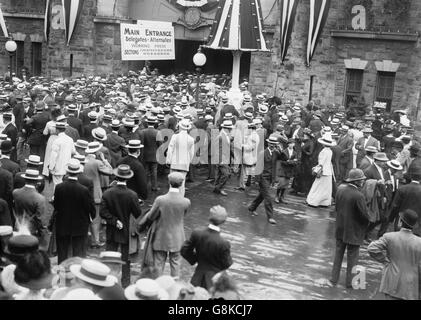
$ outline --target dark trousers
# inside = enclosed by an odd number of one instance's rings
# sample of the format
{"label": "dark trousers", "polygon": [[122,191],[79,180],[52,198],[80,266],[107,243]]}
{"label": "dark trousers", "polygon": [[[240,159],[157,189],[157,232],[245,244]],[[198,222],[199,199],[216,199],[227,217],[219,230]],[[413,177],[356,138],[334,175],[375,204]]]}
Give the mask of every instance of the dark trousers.
{"label": "dark trousers", "polygon": [[259,193],[255,199],[252,203],[249,208],[249,211],[255,211],[262,202],[264,201],[265,211],[268,218],[269,219],[273,218],[273,209],[272,200],[270,194],[270,183],[268,179],[261,176],[255,178],[258,180],[259,186]]}
{"label": "dark trousers", "polygon": [[44,161],[46,145],[30,145],[30,154],[32,155],[36,155],[40,156],[42,162],[43,161]]}
{"label": "dark trousers", "polygon": [[228,180],[230,176],[230,170],[228,165],[217,165],[217,174],[215,184],[215,191],[220,192],[224,187]]}
{"label": "dark trousers", "polygon": [[57,235],[56,238],[57,250],[58,260],[58,264],[70,257],[69,253],[69,249],[72,249],[71,257],[78,257],[85,258],[87,249],[87,235],[81,236],[61,236]]}
{"label": "dark trousers", "polygon": [[155,162],[145,162],[145,169],[147,173],[148,179],[150,180],[152,189],[156,189],[157,187],[157,170],[158,164]]}
{"label": "dark trousers", "polygon": [[122,265],[122,276],[121,283],[123,288],[125,288],[130,285],[131,278],[130,277],[130,263],[131,263],[129,259],[129,243],[125,244],[118,243],[107,239],[106,243],[106,247],[107,251],[118,251],[119,247],[122,255],[122,261],[126,263]]}
{"label": "dark trousers", "polygon": [[345,244],[342,240],[338,239],[336,241],[336,248],[331,281],[333,284],[337,284],[339,279],[341,267],[345,251],[346,248],[347,252],[347,264],[346,281],[346,285],[348,288],[352,287],[352,277],[353,279],[352,271],[353,267],[358,263],[359,253],[359,247],[361,247],[357,245]]}

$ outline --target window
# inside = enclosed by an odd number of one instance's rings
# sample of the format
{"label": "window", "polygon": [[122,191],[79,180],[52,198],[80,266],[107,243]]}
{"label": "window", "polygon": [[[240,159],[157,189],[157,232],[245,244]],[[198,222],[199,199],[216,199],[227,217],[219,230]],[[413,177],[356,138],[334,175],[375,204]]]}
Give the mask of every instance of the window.
{"label": "window", "polygon": [[345,102],[345,107],[348,108],[350,103],[354,101],[354,98],[357,98],[361,96],[361,92],[363,80],[363,72],[365,71],[358,69],[347,69],[346,85]]}
{"label": "window", "polygon": [[24,41],[16,41],[17,47],[15,58],[16,58],[15,67],[17,68],[13,69],[13,73],[14,71],[18,77],[21,77],[21,72],[24,65],[24,53],[25,55],[24,48]]}
{"label": "window", "polygon": [[383,102],[387,102],[386,111],[390,112],[392,104],[394,87],[395,77],[396,73],[392,72],[378,72],[377,77],[376,94],[375,101]]}
{"label": "window", "polygon": [[32,72],[33,76],[37,76],[41,75],[42,65],[42,43],[38,42],[32,42],[31,54],[32,58]]}

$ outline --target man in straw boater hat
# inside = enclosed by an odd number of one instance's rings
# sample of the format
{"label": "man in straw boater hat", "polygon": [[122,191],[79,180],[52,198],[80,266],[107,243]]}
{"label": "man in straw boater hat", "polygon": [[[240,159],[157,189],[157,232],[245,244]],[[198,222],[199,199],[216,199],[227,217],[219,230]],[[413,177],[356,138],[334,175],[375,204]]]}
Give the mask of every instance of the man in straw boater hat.
{"label": "man in straw boater hat", "polygon": [[365,155],[363,159],[361,161],[358,167],[360,169],[364,171],[365,170],[369,168],[374,162],[374,154],[375,154],[380,151],[375,147],[373,146],[367,146],[365,149]]}
{"label": "man in straw boater hat", "polygon": [[129,165],[121,164],[113,171],[116,178],[116,185],[103,193],[100,211],[101,217],[107,222],[106,231],[106,247],[108,251],[117,251],[119,248],[122,254],[122,259],[125,263],[122,268],[122,286],[127,287],[130,283],[130,263],[129,256],[130,224],[130,215],[137,219],[142,213],[137,194],[132,190],[127,187],[127,181],[135,175]]}
{"label": "man in straw boater hat", "polygon": [[387,300],[421,300],[419,285],[421,278],[421,272],[420,268],[421,262],[421,238],[413,234],[413,230],[419,219],[417,213],[409,209],[399,212],[399,223],[400,231],[387,233],[383,235],[380,239],[372,242],[368,247],[368,252],[372,258],[385,265],[380,285],[379,292],[384,293]]}
{"label": "man in straw boater hat", "polygon": [[54,187],[61,183],[66,172],[66,167],[69,161],[76,152],[73,139],[66,134],[65,131],[67,126],[67,122],[56,122],[55,126],[58,136],[53,142],[48,167],[53,176],[53,181]]}
{"label": "man in straw boater hat", "polygon": [[68,176],[67,180],[56,186],[53,205],[55,210],[55,225],[58,260],[58,265],[69,257],[69,249],[72,248],[72,256],[86,257],[86,245],[89,227],[90,223],[96,216],[94,200],[86,187],[78,182],[78,174],[82,173],[83,168],[78,160],[74,159],[70,159],[66,169]]}
{"label": "man in straw boater hat", "polygon": [[[192,127],[191,122],[187,119],[183,119],[178,123],[179,132],[171,137],[167,152],[166,162],[170,167],[171,172],[179,172],[186,178],[187,174],[189,171],[190,165],[193,159],[195,147],[194,146],[194,138],[187,133]],[[181,196],[185,196],[185,178],[183,184],[180,189]]]}
{"label": "man in straw boater hat", "polygon": [[375,138],[371,135],[374,131],[370,128],[372,127],[367,127],[362,130],[363,136],[357,142],[355,146],[355,147],[358,151],[356,162],[356,163],[358,167],[365,154],[365,150],[368,146],[372,146],[376,148],[376,149],[380,151],[380,142]]}
{"label": "man in straw boater hat", "polygon": [[365,197],[360,190],[363,185],[366,178],[362,170],[358,169],[351,169],[348,177],[345,181],[346,183],[338,188],[336,195],[336,230],[335,234],[336,240],[336,247],[331,279],[326,284],[329,286],[336,286],[338,282],[344,254],[347,249],[347,261],[346,288],[352,288],[353,268],[358,263],[359,249],[363,243],[367,228],[369,223],[369,219]]}
{"label": "man in straw boater hat", "polygon": [[[38,170],[31,169],[27,169],[22,177],[25,179],[25,186],[19,189],[15,189],[13,192],[13,196],[15,207],[15,212],[18,225],[24,221],[28,222],[28,228],[31,234],[38,237],[40,239],[44,234],[46,227],[44,222],[46,218],[47,210],[45,197],[36,191],[36,186],[39,181],[43,179]],[[41,245],[45,245],[43,242]]]}
{"label": "man in straw boater hat", "polygon": [[105,145],[108,149],[110,153],[111,159],[111,165],[116,168],[117,163],[123,156],[127,151],[125,149],[125,145],[126,145],[125,141],[118,133],[121,124],[119,120],[115,119],[116,120],[112,120],[110,127],[111,127],[111,131],[108,135],[107,133],[107,138],[105,142]]}
{"label": "man in straw boater hat", "polygon": [[26,122],[28,126],[27,130],[29,130],[27,142],[30,147],[30,154],[36,155],[40,156],[42,161],[44,160],[46,144],[47,142],[43,133],[44,129],[46,125],[49,120],[49,116],[45,111],[44,113],[45,107],[45,102],[39,101],[35,107],[36,113]]}
{"label": "man in straw boater hat", "polygon": [[110,275],[115,278],[115,284],[110,287],[104,287],[97,292],[98,297],[99,297],[103,300],[127,300],[124,294],[124,290],[121,285],[120,282],[122,265],[126,264],[121,259],[122,255],[121,252],[113,251],[102,251],[99,256],[99,261],[106,265],[106,266],[110,268]]}
{"label": "man in straw boater hat", "polygon": [[263,155],[258,156],[256,172],[260,172],[260,174],[256,176],[256,180],[259,184],[259,192],[256,198],[251,204],[248,209],[248,210],[252,216],[258,216],[256,210],[263,200],[268,221],[271,224],[275,226],[276,222],[273,217],[273,208],[272,199],[270,193],[270,188],[274,182],[274,164],[277,160],[281,159],[280,142],[277,136],[272,134],[267,140],[268,146],[264,151]]}

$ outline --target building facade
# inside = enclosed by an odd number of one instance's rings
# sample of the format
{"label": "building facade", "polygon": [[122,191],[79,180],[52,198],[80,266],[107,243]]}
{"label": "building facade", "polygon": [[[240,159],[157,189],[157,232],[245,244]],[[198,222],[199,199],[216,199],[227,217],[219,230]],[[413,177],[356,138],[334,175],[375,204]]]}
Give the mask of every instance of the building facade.
{"label": "building facade", "polygon": [[[310,10],[309,1],[299,1],[290,46],[284,64],[280,63],[280,0],[261,0],[267,45],[271,53],[244,53],[242,63],[242,77],[249,76],[250,89],[254,92],[263,92],[306,103],[311,99],[327,104],[333,103],[347,106],[351,103],[362,103],[371,104],[375,101],[386,102],[388,109],[399,108],[408,109],[414,117],[421,117],[417,112],[420,103],[421,67],[421,50],[419,34],[421,30],[421,1],[413,0],[332,0],[327,22],[310,66],[305,61]],[[189,7],[190,1],[164,0],[85,0],[79,21],[68,46],[65,40],[65,31],[61,0],[52,0],[52,16],[48,44],[44,39],[45,0],[0,0],[0,4],[9,33],[17,43],[18,49],[13,58],[12,68],[19,76],[23,67],[32,75],[42,75],[55,78],[93,74],[122,73],[143,67],[144,61],[121,61],[120,23],[135,23],[139,20],[171,21],[175,29],[176,61],[153,62],[161,71],[172,72],[194,69],[192,58],[198,47],[206,41],[217,7],[217,0],[207,0],[206,6],[198,8]],[[205,50],[208,59],[203,71],[230,73],[232,58],[229,52]],[[9,64],[9,56],[4,47],[5,38],[0,36],[0,74],[7,72]]]}

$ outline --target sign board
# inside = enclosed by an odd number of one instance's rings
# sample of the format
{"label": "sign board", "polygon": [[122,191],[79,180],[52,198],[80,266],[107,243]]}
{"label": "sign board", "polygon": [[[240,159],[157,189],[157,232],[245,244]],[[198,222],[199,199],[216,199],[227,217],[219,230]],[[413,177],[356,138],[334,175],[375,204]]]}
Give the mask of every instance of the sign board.
{"label": "sign board", "polygon": [[386,109],[387,105],[387,104],[388,103],[384,102],[375,101],[374,104],[373,108],[384,109]]}
{"label": "sign board", "polygon": [[171,23],[166,22],[148,21],[138,21],[138,24],[120,24],[121,42],[121,48],[122,60],[126,61],[131,60],[175,60],[175,51],[174,28]]}

